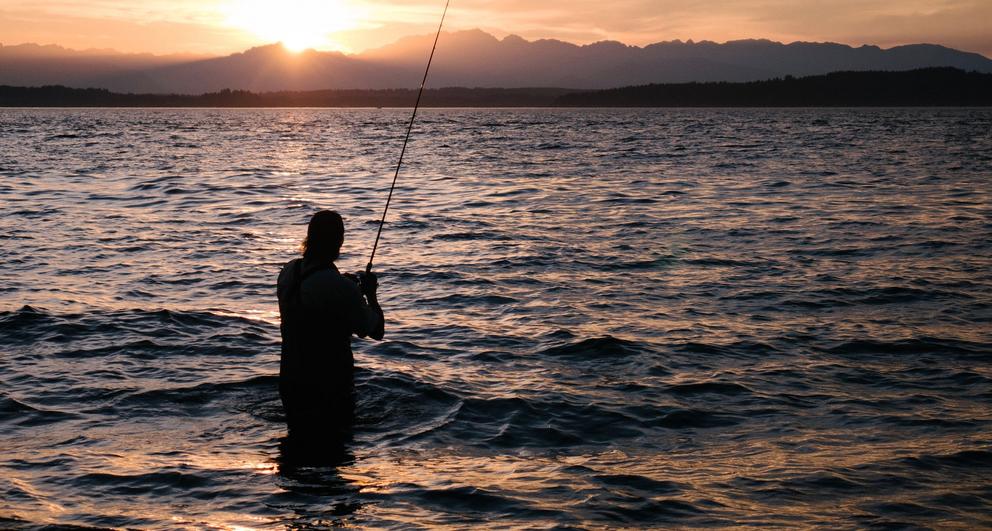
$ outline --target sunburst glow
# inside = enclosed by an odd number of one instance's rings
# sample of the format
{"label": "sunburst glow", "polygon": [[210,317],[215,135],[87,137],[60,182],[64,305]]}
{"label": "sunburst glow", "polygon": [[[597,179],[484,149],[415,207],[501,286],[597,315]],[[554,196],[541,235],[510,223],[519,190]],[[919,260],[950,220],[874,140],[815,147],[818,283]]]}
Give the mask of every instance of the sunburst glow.
{"label": "sunburst glow", "polygon": [[345,49],[341,44],[333,40],[331,35],[335,32],[359,27],[360,15],[358,9],[346,0],[236,0],[227,6],[227,24],[248,31],[269,42],[279,41],[290,51],[301,51],[308,48],[323,49]]}

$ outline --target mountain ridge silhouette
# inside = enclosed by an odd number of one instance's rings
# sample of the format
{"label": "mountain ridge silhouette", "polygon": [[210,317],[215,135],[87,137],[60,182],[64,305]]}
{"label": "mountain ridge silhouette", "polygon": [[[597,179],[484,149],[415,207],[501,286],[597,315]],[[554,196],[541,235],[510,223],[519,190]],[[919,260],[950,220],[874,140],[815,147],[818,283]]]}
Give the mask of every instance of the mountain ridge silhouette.
{"label": "mountain ridge silhouette", "polygon": [[[992,59],[934,44],[911,44],[884,49],[870,44],[857,47],[835,43],[794,42],[786,44],[764,39],[748,39],[718,43],[711,41],[665,41],[638,47],[608,40],[580,45],[554,39],[527,40],[514,34],[500,39],[479,29],[442,33],[430,79],[430,86],[499,87],[564,87],[587,90],[644,84],[724,81],[743,82],[787,76],[807,76],[839,71],[898,71],[932,67],[953,67],[968,71],[992,72]],[[50,53],[43,57],[15,53],[20,46],[0,46],[0,84],[25,86],[58,85],[81,88],[103,88],[117,92],[199,94],[228,89],[257,91],[409,88],[418,86],[432,36],[405,36],[390,44],[355,54],[309,50],[293,53],[278,44],[258,46],[226,56],[185,59],[181,56],[150,56],[146,54],[120,54]]]}

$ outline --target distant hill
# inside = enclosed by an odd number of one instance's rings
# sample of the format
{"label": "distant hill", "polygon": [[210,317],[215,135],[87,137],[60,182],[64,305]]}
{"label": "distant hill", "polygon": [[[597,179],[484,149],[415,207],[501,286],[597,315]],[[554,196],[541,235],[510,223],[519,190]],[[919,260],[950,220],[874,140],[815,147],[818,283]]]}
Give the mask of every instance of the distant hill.
{"label": "distant hill", "polygon": [[49,84],[60,84],[78,87],[84,87],[110,85],[111,81],[117,78],[132,80],[143,71],[150,71],[166,66],[197,61],[205,57],[187,54],[159,56],[148,54],[124,54],[111,50],[91,50],[77,51],[53,45],[22,44],[14,46],[0,45],[0,82],[25,86],[37,86]]}
{"label": "distant hill", "polygon": [[[875,46],[852,47],[840,44],[799,42],[786,44],[765,40],[742,40],[723,43],[670,41],[639,47],[608,41],[580,46],[556,40],[528,41],[514,35],[500,40],[478,29],[442,35],[430,78],[435,86],[472,86],[495,87],[552,86],[597,89],[640,84],[718,81],[754,81],[790,75],[807,76],[839,71],[904,70],[942,66],[992,73],[992,60],[981,55],[928,44],[907,45],[884,50]],[[431,37],[408,37],[386,47],[366,52],[358,57],[383,66],[401,66],[415,71],[423,67]]]}
{"label": "distant hill", "polygon": [[[432,86],[524,88],[528,87],[596,89],[633,85],[698,81],[753,81],[789,75],[804,76],[843,70],[904,70],[938,65],[992,73],[992,59],[935,45],[908,45],[885,50],[872,46],[857,47],[825,43],[779,43],[762,40],[734,41],[722,44],[710,42],[668,42],[639,47],[608,41],[581,46],[555,40],[530,41],[514,36],[498,39],[479,29],[442,34],[430,80]],[[259,92],[334,89],[369,89],[410,88],[418,85],[431,41],[429,37],[406,37],[390,45],[355,55],[312,51],[291,53],[278,44],[258,47],[225,57],[199,58],[117,54],[107,51],[74,52],[56,47],[0,46],[0,84],[31,86],[54,84],[83,88],[104,88],[117,92],[198,94],[230,88]],[[38,49],[48,50],[41,57]]]}
{"label": "distant hill", "polygon": [[[754,81],[778,77],[818,75],[836,71],[897,71],[931,67],[951,67],[972,71],[992,73],[992,60],[979,55],[923,43],[884,49],[873,46],[852,47],[833,43],[780,43],[764,40],[743,40],[724,43],[671,41],[640,47],[609,41],[580,46],[556,40],[528,41],[515,35],[500,39],[477,29],[442,34],[430,80],[431,86],[500,87],[506,88],[549,87],[596,89],[645,84],[720,81]],[[143,54],[121,54],[106,50],[78,52],[54,46],[0,46],[0,84],[21,86],[58,85],[81,88],[103,88],[117,92],[199,94],[229,88],[258,92],[339,89],[413,88],[419,83],[431,40],[426,37],[405,37],[387,46],[354,55],[310,50],[293,54],[277,43],[222,57],[158,56]]]}
{"label": "distant hill", "polygon": [[[992,106],[992,74],[969,72],[951,68],[930,68],[903,72],[843,72],[800,78],[787,77],[763,81],[734,83],[726,82],[658,84],[592,91],[555,88],[457,88],[427,89],[422,105],[428,107],[685,107],[711,106],[738,107],[887,106]],[[75,89],[62,86],[28,87],[0,86],[0,107],[68,106],[72,107],[412,107],[418,91],[411,89],[288,91],[259,93],[226,90],[198,95],[121,94],[102,89]]]}
{"label": "distant hill", "polygon": [[[746,40],[723,43],[671,41],[639,47],[608,41],[581,46],[555,40],[528,41],[515,35],[500,39],[477,29],[442,34],[430,80],[432,86],[523,88],[527,87],[597,89],[643,84],[719,81],[752,81],[792,75],[803,76],[839,71],[900,70],[942,66],[992,73],[992,61],[980,55],[927,44],[902,46],[884,50],[873,46],[854,47],[828,43],[780,43],[764,40]],[[260,92],[335,89],[413,88],[419,84],[431,37],[404,37],[391,45],[354,55],[310,50],[293,54],[277,44],[258,47],[224,57],[156,56],[144,54],[121,54],[106,50],[74,51],[54,46],[0,46],[0,84],[23,86],[58,85],[81,88],[91,87],[126,93],[201,94],[229,88]]]}
{"label": "distant hill", "polygon": [[556,98],[556,105],[583,107],[832,107],[893,106],[992,106],[992,74],[965,71],[953,68],[940,67],[898,72],[841,72],[800,78],[788,77],[763,81],[734,83],[721,82],[670,84],[657,84],[584,92],[572,92]]}

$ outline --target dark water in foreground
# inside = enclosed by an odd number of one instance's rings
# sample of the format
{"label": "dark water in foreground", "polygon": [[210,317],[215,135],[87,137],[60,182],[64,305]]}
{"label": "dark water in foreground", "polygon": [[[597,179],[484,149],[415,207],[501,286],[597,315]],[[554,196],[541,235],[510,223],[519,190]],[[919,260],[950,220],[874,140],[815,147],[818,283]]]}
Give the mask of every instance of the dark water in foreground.
{"label": "dark water in foreground", "polygon": [[356,342],[359,403],[355,440],[329,466],[298,466],[286,446],[276,386],[279,341],[273,283],[280,265],[292,257],[308,216],[318,208],[337,207],[349,223],[343,270],[364,265],[407,112],[385,110],[3,110],[0,123],[0,528],[52,523],[155,529],[498,524],[513,527],[879,526],[992,527],[992,110],[848,110],[426,111],[415,139],[379,254],[388,341]]}

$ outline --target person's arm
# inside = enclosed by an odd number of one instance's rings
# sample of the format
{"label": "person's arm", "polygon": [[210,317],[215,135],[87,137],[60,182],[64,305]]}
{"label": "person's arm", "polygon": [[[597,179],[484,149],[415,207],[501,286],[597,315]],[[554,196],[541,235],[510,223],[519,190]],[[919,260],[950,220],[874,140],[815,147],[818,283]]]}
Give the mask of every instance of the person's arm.
{"label": "person's arm", "polygon": [[384,336],[384,313],[377,299],[378,280],[376,275],[370,272],[363,276],[362,282],[361,286],[370,307],[377,315],[378,319],[369,334],[369,336],[376,340],[381,340]]}
{"label": "person's arm", "polygon": [[359,283],[358,277],[351,274],[342,275],[350,281],[345,283],[345,290],[348,303],[344,314],[349,324],[351,332],[360,337],[371,337],[379,341],[384,335],[384,317],[376,295],[378,284],[375,275],[363,277],[363,282]]}

